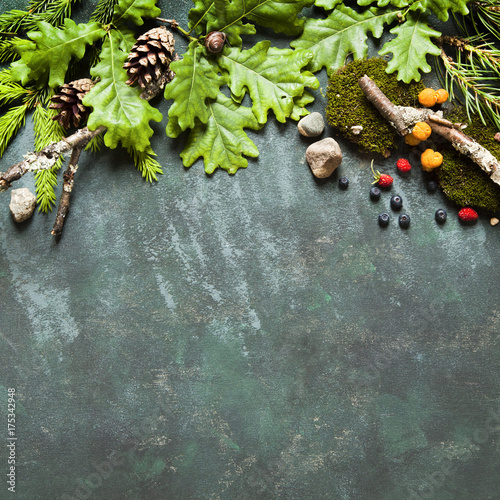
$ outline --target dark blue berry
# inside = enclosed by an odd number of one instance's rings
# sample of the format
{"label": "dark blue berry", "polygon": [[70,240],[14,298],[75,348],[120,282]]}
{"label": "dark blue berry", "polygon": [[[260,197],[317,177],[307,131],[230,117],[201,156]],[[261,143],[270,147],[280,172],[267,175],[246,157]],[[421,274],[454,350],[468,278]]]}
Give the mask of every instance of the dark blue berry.
{"label": "dark blue berry", "polygon": [[349,179],[346,177],[341,177],[340,179],[339,177],[338,183],[340,188],[345,190],[346,189],[348,188],[349,184]]}
{"label": "dark blue berry", "polygon": [[378,201],[381,195],[381,189],[375,186],[370,189],[370,199],[374,201]]}
{"label": "dark blue berry", "polygon": [[390,204],[392,209],[395,210],[399,210],[401,209],[403,205],[403,201],[400,195],[393,195],[390,200]]}
{"label": "dark blue berry", "polygon": [[435,219],[438,224],[443,224],[445,223],[447,218],[447,214],[446,210],[442,209],[438,209],[435,213]]}
{"label": "dark blue berry", "polygon": [[389,214],[385,213],[383,213],[378,216],[378,222],[381,227],[385,227],[389,224],[390,218]]}
{"label": "dark blue berry", "polygon": [[410,216],[406,214],[401,214],[399,217],[399,226],[404,229],[407,229],[410,225]]}
{"label": "dark blue berry", "polygon": [[429,180],[428,182],[427,180],[426,187],[427,191],[430,193],[436,192],[438,188],[438,183],[434,180]]}

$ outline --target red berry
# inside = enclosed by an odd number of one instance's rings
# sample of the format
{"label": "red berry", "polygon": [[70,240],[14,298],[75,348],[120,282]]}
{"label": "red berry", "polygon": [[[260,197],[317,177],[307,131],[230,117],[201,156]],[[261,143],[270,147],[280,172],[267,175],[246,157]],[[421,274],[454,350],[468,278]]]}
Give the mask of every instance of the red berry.
{"label": "red berry", "polygon": [[399,171],[405,173],[410,171],[411,169],[411,165],[407,159],[404,159],[402,158],[398,160],[396,165]]}
{"label": "red berry", "polygon": [[383,188],[387,188],[391,186],[393,182],[393,178],[390,175],[386,174],[380,174],[378,181],[378,185]]}
{"label": "red berry", "polygon": [[379,186],[383,188],[388,188],[391,186],[393,182],[393,178],[389,175],[380,173],[377,169],[376,173],[373,168],[373,160],[372,160],[371,164],[371,168],[375,181],[372,183],[378,183]]}
{"label": "red berry", "polygon": [[474,209],[467,207],[461,209],[458,213],[458,215],[459,219],[465,222],[469,222],[477,220],[478,216],[478,214]]}

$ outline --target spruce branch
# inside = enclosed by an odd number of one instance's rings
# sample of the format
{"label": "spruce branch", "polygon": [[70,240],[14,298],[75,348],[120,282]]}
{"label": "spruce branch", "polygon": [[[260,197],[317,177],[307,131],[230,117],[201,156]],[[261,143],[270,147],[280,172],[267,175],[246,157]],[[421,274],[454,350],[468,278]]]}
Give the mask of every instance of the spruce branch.
{"label": "spruce branch", "polygon": [[437,134],[448,140],[457,151],[468,157],[490,176],[492,181],[500,185],[500,162],[484,147],[455,127],[449,122],[430,119],[434,112],[429,109],[421,109],[394,105],[382,92],[374,82],[366,75],[359,80],[359,84],[366,97],[401,135],[405,135],[411,131],[411,127],[418,121],[426,121]]}

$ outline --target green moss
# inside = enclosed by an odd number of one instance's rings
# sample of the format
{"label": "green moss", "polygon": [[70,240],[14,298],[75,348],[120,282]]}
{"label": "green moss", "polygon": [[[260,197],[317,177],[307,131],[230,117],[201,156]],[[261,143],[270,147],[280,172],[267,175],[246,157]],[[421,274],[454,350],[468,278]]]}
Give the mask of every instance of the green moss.
{"label": "green moss", "polygon": [[[492,182],[488,175],[472,161],[459,153],[449,144],[440,145],[444,160],[439,172],[439,182],[444,192],[449,199],[461,206],[470,206],[491,211],[496,211],[500,209],[500,186]],[[463,131],[490,151],[496,158],[500,158],[500,143],[493,138],[498,129],[491,125],[484,125],[478,116],[472,116],[470,125]],[[467,115],[464,110],[456,109],[448,117],[451,121],[468,123]]]}
{"label": "green moss", "polygon": [[[337,71],[330,79],[327,92],[328,102],[326,110],[326,116],[329,124],[339,131],[344,137],[358,144],[362,150],[376,152],[386,157],[390,154],[390,149],[395,149],[401,138],[396,132],[365,97],[358,84],[358,80],[365,74],[371,78],[394,104],[405,106],[418,106],[418,94],[425,87],[422,82],[406,84],[398,81],[395,75],[390,75],[386,73],[387,62],[379,58],[355,60]],[[359,135],[354,135],[350,127],[360,125],[364,128]]]}

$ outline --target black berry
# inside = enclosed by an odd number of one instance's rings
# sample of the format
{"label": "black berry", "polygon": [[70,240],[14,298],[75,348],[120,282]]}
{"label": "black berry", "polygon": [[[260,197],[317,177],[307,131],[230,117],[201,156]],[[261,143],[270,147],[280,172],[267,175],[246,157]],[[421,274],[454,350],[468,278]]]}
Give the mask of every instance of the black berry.
{"label": "black berry", "polygon": [[389,224],[390,218],[389,214],[385,213],[383,213],[378,216],[378,222],[381,227],[385,227]]}
{"label": "black berry", "polygon": [[401,214],[399,217],[399,226],[404,229],[408,228],[410,225],[410,216],[406,214]]}
{"label": "black berry", "polygon": [[442,209],[438,209],[435,213],[435,219],[438,224],[443,224],[445,223],[447,218],[447,214],[446,210]]}
{"label": "black berry", "polygon": [[346,189],[348,188],[349,184],[349,179],[346,177],[341,177],[340,179],[339,177],[338,183],[340,188],[345,190]]}
{"label": "black berry", "polygon": [[378,201],[381,195],[381,189],[375,186],[370,189],[370,199],[374,201]]}
{"label": "black berry", "polygon": [[395,210],[399,210],[402,208],[403,202],[401,196],[397,195],[393,195],[390,200],[390,204],[392,209]]}
{"label": "black berry", "polygon": [[434,180],[428,180],[426,184],[426,188],[429,193],[433,193],[433,192],[437,191],[438,187],[438,183]]}

